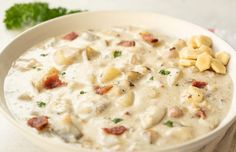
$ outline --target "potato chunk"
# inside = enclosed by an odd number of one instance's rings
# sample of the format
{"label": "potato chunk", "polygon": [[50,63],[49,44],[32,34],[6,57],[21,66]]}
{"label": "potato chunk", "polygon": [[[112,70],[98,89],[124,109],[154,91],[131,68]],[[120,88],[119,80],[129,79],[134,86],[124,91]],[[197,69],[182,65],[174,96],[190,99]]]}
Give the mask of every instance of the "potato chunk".
{"label": "potato chunk", "polygon": [[61,48],[55,52],[54,55],[54,60],[57,64],[62,65],[69,65],[73,63],[74,63],[74,62],[76,59],[78,55],[78,50],[74,48]]}
{"label": "potato chunk", "polygon": [[226,73],[226,69],[224,65],[218,60],[214,59],[212,59],[211,66],[212,69],[217,73],[221,74],[225,74]]}
{"label": "potato chunk", "polygon": [[189,140],[193,138],[194,136],[193,137],[193,132],[192,128],[188,127],[176,127],[172,128],[165,133],[165,134],[168,140],[168,138],[171,138],[170,142],[171,141],[177,141],[181,142]]}
{"label": "potato chunk", "polygon": [[46,73],[43,73],[43,75],[39,75],[39,77],[37,74],[36,78],[33,78],[32,83],[33,87],[39,92],[40,92],[44,89],[51,89],[65,85],[67,84],[63,82],[59,79],[59,72],[55,67],[51,67]]}
{"label": "potato chunk", "polygon": [[128,91],[127,93],[120,98],[118,102],[120,106],[124,107],[128,107],[132,105],[134,101],[135,96],[133,91]]}
{"label": "potato chunk", "polygon": [[127,73],[127,80],[133,82],[139,80],[142,76],[142,74],[138,72],[132,71],[131,71]]}
{"label": "potato chunk", "polygon": [[116,78],[121,75],[121,71],[117,68],[113,67],[108,67],[105,71],[102,76],[101,81],[105,83],[106,82],[110,81]]}
{"label": "potato chunk", "polygon": [[207,53],[204,53],[200,54],[197,58],[196,63],[196,67],[201,71],[203,71],[209,69],[211,64],[211,59],[212,57]]}
{"label": "potato chunk", "polygon": [[30,60],[26,59],[20,59],[16,61],[13,65],[13,66],[17,67],[15,68],[22,72],[25,72],[29,70],[37,68],[42,66],[42,64],[40,62],[35,59],[28,59]]}
{"label": "potato chunk", "polygon": [[181,70],[177,68],[169,68],[168,71],[170,71],[170,74],[167,75],[167,82],[169,86],[171,86],[175,85],[180,78],[181,74]]}
{"label": "potato chunk", "polygon": [[86,55],[88,60],[90,60],[97,57],[99,54],[99,52],[98,52],[94,49],[90,47],[86,47]]}
{"label": "potato chunk", "polygon": [[83,135],[80,129],[77,127],[76,122],[73,121],[74,119],[72,115],[67,113],[61,116],[56,118],[52,118],[51,121],[51,128],[54,130],[55,134],[59,135],[63,140],[67,142],[76,143]]}
{"label": "potato chunk", "polygon": [[176,50],[180,50],[185,47],[186,47],[186,42],[184,40],[180,39],[178,39],[178,40],[174,42],[174,48],[175,46]]}
{"label": "potato chunk", "polygon": [[217,59],[223,63],[225,65],[227,65],[229,61],[230,57],[230,56],[227,52],[221,51],[222,52],[217,52],[215,55],[216,59]]}
{"label": "potato chunk", "polygon": [[158,139],[160,136],[156,131],[152,130],[145,130],[144,133],[144,139],[146,139],[147,140],[149,144],[155,144]]}
{"label": "potato chunk", "polygon": [[25,92],[21,94],[18,96],[18,99],[25,101],[31,101],[33,97],[34,96],[30,95],[30,92]]}
{"label": "potato chunk", "polygon": [[166,111],[166,107],[165,109],[163,106],[151,106],[153,107],[149,107],[140,117],[141,124],[144,129],[147,129],[152,127],[156,125],[162,120],[165,115]]}

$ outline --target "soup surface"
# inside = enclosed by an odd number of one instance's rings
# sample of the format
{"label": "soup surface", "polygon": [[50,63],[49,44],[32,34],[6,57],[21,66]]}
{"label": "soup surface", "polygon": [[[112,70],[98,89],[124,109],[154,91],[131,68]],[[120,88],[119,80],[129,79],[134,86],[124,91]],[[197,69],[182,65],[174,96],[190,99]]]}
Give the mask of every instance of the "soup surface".
{"label": "soup surface", "polygon": [[61,139],[69,144],[75,144],[88,149],[96,149],[102,151],[152,151],[156,148],[168,146],[185,142],[203,135],[217,127],[227,113],[231,103],[232,89],[232,82],[227,72],[226,67],[230,57],[226,52],[219,51],[212,48],[214,44],[209,37],[201,35],[195,36],[188,39],[180,39],[169,36],[161,35],[155,32],[135,27],[115,27],[107,29],[100,29],[69,33],[65,35],[51,38],[29,49],[13,63],[4,84],[6,101],[12,114],[21,122],[34,130],[42,136]]}

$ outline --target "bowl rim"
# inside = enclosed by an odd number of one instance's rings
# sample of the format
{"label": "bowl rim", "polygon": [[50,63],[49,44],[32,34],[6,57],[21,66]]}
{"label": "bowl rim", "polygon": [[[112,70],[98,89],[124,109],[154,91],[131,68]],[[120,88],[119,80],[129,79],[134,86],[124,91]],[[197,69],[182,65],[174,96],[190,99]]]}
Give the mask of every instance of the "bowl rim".
{"label": "bowl rim", "polygon": [[[156,12],[141,11],[113,10],[100,10],[96,11],[93,11],[76,13],[63,16],[52,19],[39,24],[32,27],[22,32],[12,39],[2,47],[1,48],[0,57],[4,51],[5,52],[6,48],[11,44],[22,37],[26,34],[30,32],[53,23],[54,22],[67,19],[68,18],[72,18],[78,16],[90,14],[94,14],[95,15],[99,13],[103,13],[108,14],[106,13],[126,14],[130,14],[155,15],[161,17],[163,17],[171,20],[175,22],[181,22],[193,28],[197,28],[203,30],[210,35],[219,39],[224,43],[224,45],[234,50],[231,46],[218,36],[217,35],[198,25],[178,18],[166,15],[161,14]],[[231,114],[231,117],[229,121],[223,125],[218,127],[202,136],[193,139],[182,143],[171,146],[169,146],[162,148],[156,150],[161,151],[169,151],[185,147],[190,145],[199,143],[201,141],[203,142],[213,138],[216,133],[221,131],[226,128],[227,128],[234,122],[236,118],[236,114]],[[13,126],[26,136],[31,136],[43,142],[47,137],[44,137],[34,133],[24,126],[17,121],[8,113],[4,110],[2,106],[0,106],[0,113],[4,115],[8,121],[10,121],[13,125]],[[64,148],[68,148],[70,144],[64,143],[64,144],[60,146],[64,146]],[[54,141],[48,140],[48,141],[51,145],[56,144]],[[234,97],[232,97],[232,101],[230,102],[233,102]],[[0,101],[1,102],[6,102],[4,101]],[[227,112],[229,113],[227,115],[231,113]]]}

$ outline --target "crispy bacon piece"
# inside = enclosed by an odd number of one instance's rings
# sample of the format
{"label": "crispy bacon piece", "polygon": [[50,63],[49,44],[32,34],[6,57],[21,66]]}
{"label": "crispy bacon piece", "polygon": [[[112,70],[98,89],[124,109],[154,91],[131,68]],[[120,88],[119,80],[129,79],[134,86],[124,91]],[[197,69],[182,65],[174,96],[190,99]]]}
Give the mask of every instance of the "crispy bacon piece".
{"label": "crispy bacon piece", "polygon": [[126,47],[131,47],[135,46],[135,41],[122,41],[117,44],[118,45]]}
{"label": "crispy bacon piece", "polygon": [[200,118],[205,119],[206,119],[207,115],[206,117],[206,113],[204,109],[202,108],[200,108],[196,113],[195,115]]}
{"label": "crispy bacon piece", "polygon": [[116,135],[120,135],[124,133],[124,132],[128,130],[126,127],[122,126],[115,126],[117,127],[107,128],[103,128],[103,131],[108,134]]}
{"label": "crispy bacon piece", "polygon": [[159,40],[152,35],[153,34],[147,33],[141,33],[142,39],[147,42],[150,43],[157,43]]}
{"label": "crispy bacon piece", "polygon": [[67,34],[62,38],[65,40],[67,40],[72,41],[78,37],[78,34],[74,32],[72,32]]}
{"label": "crispy bacon piece", "polygon": [[56,73],[54,73],[46,77],[43,81],[43,87],[47,89],[51,89],[65,85],[65,83],[60,80],[58,74]]}
{"label": "crispy bacon piece", "polygon": [[42,131],[44,129],[48,126],[48,117],[46,116],[37,116],[39,117],[34,117],[28,120],[27,123],[30,127],[37,129],[38,131]]}
{"label": "crispy bacon piece", "polygon": [[208,83],[200,81],[193,80],[192,82],[192,86],[199,88],[204,88],[207,84],[208,86]]}
{"label": "crispy bacon piece", "polygon": [[103,95],[109,91],[113,86],[112,85],[108,85],[106,86],[101,87],[99,86],[95,86],[94,89],[96,93],[96,94]]}

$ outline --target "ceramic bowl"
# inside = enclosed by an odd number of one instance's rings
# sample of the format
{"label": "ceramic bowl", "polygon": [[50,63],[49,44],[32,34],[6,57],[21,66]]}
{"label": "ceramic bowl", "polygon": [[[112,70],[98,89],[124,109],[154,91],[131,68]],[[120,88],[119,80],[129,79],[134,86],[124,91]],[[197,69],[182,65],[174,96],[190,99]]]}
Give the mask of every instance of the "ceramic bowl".
{"label": "ceramic bowl", "polygon": [[[48,151],[67,152],[88,152],[93,150],[83,149],[76,145],[66,144],[59,140],[50,139],[36,134],[28,128],[18,122],[11,114],[6,104],[4,96],[4,80],[13,61],[14,61],[29,48],[38,43],[50,37],[52,37],[69,32],[96,28],[105,28],[113,26],[136,26],[157,31],[157,32],[177,38],[188,38],[194,35],[204,34],[212,38],[215,50],[223,50],[231,54],[231,59],[228,68],[228,73],[233,79],[233,85],[236,86],[236,68],[232,68],[236,63],[236,52],[225,42],[214,34],[203,28],[193,24],[175,18],[155,13],[134,12],[112,11],[98,11],[96,12],[89,12],[74,14],[54,19],[36,26],[24,32],[18,36],[8,44],[5,46],[0,55],[0,111],[15,127],[21,133],[36,145]],[[216,129],[202,136],[190,141],[177,145],[164,148],[157,148],[156,151],[169,152],[191,152],[196,151],[209,143],[215,139],[222,136],[235,119],[236,111],[236,100],[234,97],[236,93],[234,89],[233,94],[232,103],[228,114]]]}

